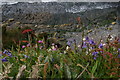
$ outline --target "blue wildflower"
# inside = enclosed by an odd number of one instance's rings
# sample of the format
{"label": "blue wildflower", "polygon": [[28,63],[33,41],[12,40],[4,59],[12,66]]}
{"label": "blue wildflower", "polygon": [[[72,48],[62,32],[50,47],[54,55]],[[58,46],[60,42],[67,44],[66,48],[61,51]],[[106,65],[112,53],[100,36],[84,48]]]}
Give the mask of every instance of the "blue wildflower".
{"label": "blue wildflower", "polygon": [[119,53],[120,52],[120,48],[118,48]]}
{"label": "blue wildflower", "polygon": [[87,48],[87,46],[86,42],[84,42],[82,48]]}
{"label": "blue wildflower", "polygon": [[5,54],[11,57],[12,57],[12,56],[11,52],[10,52],[6,50],[4,50],[3,54]]}
{"label": "blue wildflower", "polygon": [[118,41],[120,44],[120,39]]}
{"label": "blue wildflower", "polygon": [[103,53],[103,51],[99,51],[102,53]]}
{"label": "blue wildflower", "polygon": [[90,47],[90,49],[94,49],[94,47]]}
{"label": "blue wildflower", "polygon": [[82,48],[87,48],[87,46],[85,45],[83,45]]}
{"label": "blue wildflower", "polygon": [[98,53],[99,52],[93,52],[92,55],[96,56]]}
{"label": "blue wildflower", "polygon": [[1,58],[2,62],[7,62],[8,61],[6,57],[5,56],[2,60]]}
{"label": "blue wildflower", "polygon": [[100,43],[98,48],[103,48],[103,44],[101,43]]}
{"label": "blue wildflower", "polygon": [[25,58],[29,58],[29,56],[25,55],[24,56]]}
{"label": "blue wildflower", "polygon": [[12,54],[9,52],[6,54],[11,57],[12,57]]}
{"label": "blue wildflower", "polygon": [[6,50],[4,50],[3,54],[5,54],[9,51]]}
{"label": "blue wildflower", "polygon": [[118,58],[120,58],[120,54],[119,53]]}
{"label": "blue wildflower", "polygon": [[89,40],[89,44],[95,45],[95,42],[93,40]]}
{"label": "blue wildflower", "polygon": [[69,41],[67,41],[67,45],[69,45],[70,47],[71,43],[70,41]]}
{"label": "blue wildflower", "polygon": [[95,60],[96,60],[96,57],[92,58]]}
{"label": "blue wildflower", "polygon": [[89,37],[86,37],[86,40],[89,40]]}

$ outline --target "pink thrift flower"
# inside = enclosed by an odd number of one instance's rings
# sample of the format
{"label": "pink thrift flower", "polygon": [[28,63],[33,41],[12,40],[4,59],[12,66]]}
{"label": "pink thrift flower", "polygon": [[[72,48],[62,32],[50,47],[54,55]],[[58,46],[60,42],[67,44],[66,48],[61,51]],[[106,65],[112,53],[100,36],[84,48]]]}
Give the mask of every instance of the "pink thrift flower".
{"label": "pink thrift flower", "polygon": [[25,48],[27,46],[23,45],[22,48]]}
{"label": "pink thrift flower", "polygon": [[55,51],[58,49],[54,48],[51,50]]}
{"label": "pink thrift flower", "polygon": [[30,44],[31,43],[27,44],[27,47],[31,46],[30,45]]}
{"label": "pink thrift flower", "polygon": [[39,40],[38,43],[43,43],[43,41]]}

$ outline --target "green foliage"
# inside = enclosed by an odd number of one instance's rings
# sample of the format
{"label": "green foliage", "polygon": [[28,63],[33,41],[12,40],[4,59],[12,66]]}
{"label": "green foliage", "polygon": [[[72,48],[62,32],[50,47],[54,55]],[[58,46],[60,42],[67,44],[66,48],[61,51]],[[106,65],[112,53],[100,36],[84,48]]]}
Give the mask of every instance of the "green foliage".
{"label": "green foliage", "polygon": [[[100,45],[93,45],[87,44],[87,48],[78,48],[76,45],[76,52],[70,48],[66,49],[66,44],[64,44],[65,46],[63,46],[59,48],[57,47],[56,49],[55,45],[57,44],[49,44],[49,47],[44,47],[45,43],[46,40],[47,43],[48,38],[45,40],[43,34],[42,37],[36,35],[32,38],[34,39],[31,39],[32,36],[28,36],[27,39],[29,42],[30,46],[25,46],[24,48],[20,47],[23,45],[22,41],[21,44],[17,45],[16,49],[13,48],[9,50],[11,52],[12,56],[13,57],[8,56],[5,54],[3,54],[2,58],[7,57],[8,61],[9,62],[3,62],[3,72],[6,72],[6,66],[9,64],[13,64],[11,68],[7,68],[9,69],[9,72],[7,73],[3,73],[6,75],[3,77],[9,76],[7,77],[12,77],[16,78],[17,74],[18,76],[19,69],[22,65],[26,65],[26,69],[21,74],[21,78],[31,77],[34,78],[53,78],[66,78],[71,79],[71,78],[75,79],[80,78],[118,78],[120,74],[119,69],[119,61],[118,54],[119,56],[118,49],[120,48],[120,44],[117,39],[111,43],[108,38],[108,43],[106,43],[106,47],[102,48],[96,48]],[[95,51],[98,51],[98,54],[96,59],[94,59],[95,56],[91,54]],[[92,46],[96,47],[90,51],[89,52],[88,49]],[[55,41],[56,43],[60,41],[54,36]],[[38,44],[38,40],[44,41]],[[83,31],[82,37],[86,36],[85,35]],[[37,75],[31,76],[35,73]],[[37,68],[34,68],[34,66],[37,66]],[[52,38],[52,43],[54,42]],[[25,55],[27,56],[29,57],[25,57]],[[28,34],[31,35],[32,33]],[[84,42],[83,40],[82,44]],[[27,44],[23,44],[25,45],[27,45]],[[35,70],[37,71],[35,72],[34,72]],[[61,48],[64,47],[65,47],[65,48]],[[37,72],[38,70],[38,73],[36,73]],[[42,45],[42,49],[41,47]],[[87,50],[88,52],[87,54]],[[101,52],[102,51],[104,52]],[[35,76],[37,77],[34,77]]]}

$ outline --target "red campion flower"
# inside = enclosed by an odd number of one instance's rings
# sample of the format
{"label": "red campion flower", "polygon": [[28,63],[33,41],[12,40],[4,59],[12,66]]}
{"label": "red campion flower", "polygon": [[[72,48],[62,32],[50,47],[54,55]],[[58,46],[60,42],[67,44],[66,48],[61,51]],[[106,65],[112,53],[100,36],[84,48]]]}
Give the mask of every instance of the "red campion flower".
{"label": "red campion flower", "polygon": [[30,41],[23,40],[20,42],[27,43]]}
{"label": "red campion flower", "polygon": [[23,30],[22,33],[23,34],[34,30],[30,29],[25,29],[27,30]]}

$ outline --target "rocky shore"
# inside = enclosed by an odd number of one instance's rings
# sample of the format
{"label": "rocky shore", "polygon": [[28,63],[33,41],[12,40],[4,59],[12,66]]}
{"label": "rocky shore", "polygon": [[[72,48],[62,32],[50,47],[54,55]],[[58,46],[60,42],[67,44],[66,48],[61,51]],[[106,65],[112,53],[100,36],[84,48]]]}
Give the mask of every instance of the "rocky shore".
{"label": "rocky shore", "polygon": [[24,24],[31,24],[48,25],[52,25],[65,24],[69,24],[71,23],[75,24],[77,23],[76,19],[77,17],[81,17],[82,22],[85,24],[89,24],[91,21],[98,22],[98,21],[101,22],[101,20],[108,19],[108,21],[112,17],[116,16],[116,14],[118,3],[69,3],[65,2],[61,3],[52,2],[46,3],[35,3],[19,2],[20,3],[10,5],[8,4],[2,6],[2,20],[5,21],[11,18],[14,18],[14,20],[20,22]]}
{"label": "rocky shore", "polygon": [[[87,34],[88,32],[88,36],[92,37],[92,38],[96,39],[96,41],[101,38],[101,35],[103,39],[109,34],[114,34],[114,36],[116,36],[118,35],[117,14],[118,7],[118,3],[16,3],[18,4],[7,5],[3,5],[2,8],[3,12],[2,15],[3,21],[2,26],[5,27],[6,27],[7,30],[10,30],[16,28],[23,28],[28,27],[32,29],[38,34],[42,32],[53,33],[57,32],[57,37],[61,38],[65,38],[67,41],[75,39],[77,44],[79,45],[79,43],[82,39],[81,38],[82,32],[84,29]],[[83,11],[80,11],[79,8],[84,6],[87,6],[86,10],[85,7],[83,9]],[[80,25],[77,19],[79,17],[80,17],[81,24]],[[4,34],[4,29],[3,27],[3,36]],[[105,6],[104,8],[100,7],[102,6]],[[76,10],[72,8],[76,8],[78,10]],[[112,24],[112,22],[115,22],[115,24]],[[99,37],[99,39],[97,35],[99,35]],[[104,5],[107,5],[107,8],[106,6]]]}

